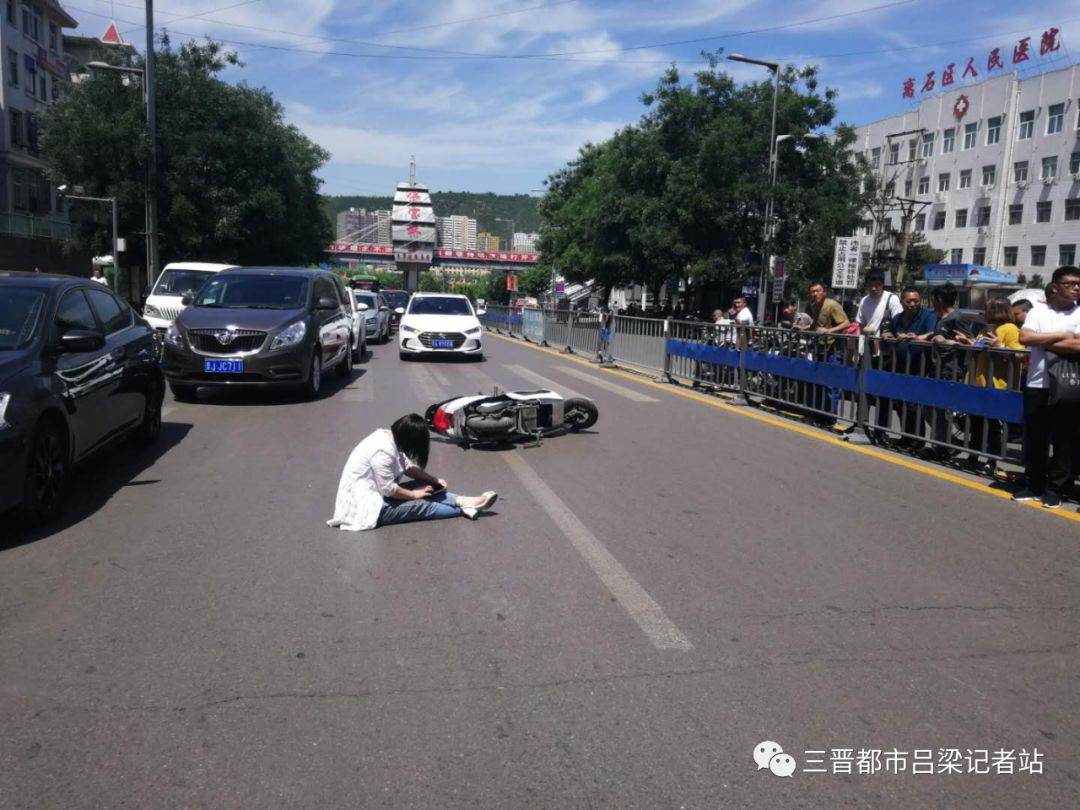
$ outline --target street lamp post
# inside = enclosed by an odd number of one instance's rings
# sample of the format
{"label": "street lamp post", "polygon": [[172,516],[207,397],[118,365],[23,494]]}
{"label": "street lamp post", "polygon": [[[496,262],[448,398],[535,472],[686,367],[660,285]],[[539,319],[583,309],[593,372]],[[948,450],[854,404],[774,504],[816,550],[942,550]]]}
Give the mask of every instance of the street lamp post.
{"label": "street lamp post", "polygon": [[152,3],[147,0],[148,51],[146,59],[146,69],[112,64],[100,61],[87,62],[87,67],[97,70],[144,76],[143,89],[146,108],[149,149],[144,189],[147,291],[151,289],[156,278],[156,269],[158,261],[156,179],[156,111],[154,85],[154,66],[152,44]]}
{"label": "street lamp post", "polygon": [[[112,218],[112,243],[114,278],[112,287],[114,292],[118,292],[119,276],[119,249],[117,201],[115,197],[99,197],[71,194],[65,193],[69,186],[65,184],[58,187],[58,191],[68,199],[106,202],[111,204]],[[82,189],[79,187],[74,188],[78,191]]]}
{"label": "street lamp post", "polygon": [[[513,236],[515,228],[515,224],[513,219],[496,218],[496,222],[508,223],[510,227],[510,238],[507,245],[507,252],[512,251]],[[514,299],[513,294],[510,297],[512,302]],[[516,291],[510,291],[513,293]]]}
{"label": "street lamp post", "polygon": [[779,63],[756,59],[737,54],[726,57],[731,61],[758,65],[768,68],[773,74],[774,86],[770,134],[769,139],[769,161],[768,165],[769,183],[766,205],[762,252],[762,258],[758,289],[757,321],[760,325],[764,318],[765,306],[765,291],[769,261],[769,245],[771,234],[771,223],[776,167],[776,127],[777,105],[779,90]]}

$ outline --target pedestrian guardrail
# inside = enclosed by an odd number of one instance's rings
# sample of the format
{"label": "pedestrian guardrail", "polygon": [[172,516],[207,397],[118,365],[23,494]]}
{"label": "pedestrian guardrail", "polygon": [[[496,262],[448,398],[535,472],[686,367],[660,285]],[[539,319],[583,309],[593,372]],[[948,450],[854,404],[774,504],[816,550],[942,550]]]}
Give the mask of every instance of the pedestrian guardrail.
{"label": "pedestrian guardrail", "polygon": [[1010,436],[1016,436],[1023,417],[1022,376],[1025,352],[983,347],[896,340],[765,327],[753,327],[530,308],[519,313],[508,307],[490,307],[481,319],[485,328],[595,359],[655,373],[660,378],[733,394],[737,403],[769,405],[820,424],[853,429],[852,436],[871,441],[927,445],[946,455],[967,452],[971,457],[995,460],[1007,458]]}

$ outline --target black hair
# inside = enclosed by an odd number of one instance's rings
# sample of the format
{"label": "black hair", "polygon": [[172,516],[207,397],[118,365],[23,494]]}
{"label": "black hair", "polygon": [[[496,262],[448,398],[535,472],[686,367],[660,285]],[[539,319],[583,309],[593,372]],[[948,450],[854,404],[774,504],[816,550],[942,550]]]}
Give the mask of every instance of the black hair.
{"label": "black hair", "polygon": [[424,418],[417,413],[410,413],[396,420],[390,427],[396,447],[420,468],[425,468],[428,461],[430,442],[428,426]]}
{"label": "black hair", "polygon": [[901,296],[911,293],[919,294],[921,298],[921,291],[917,287],[911,286],[905,286],[901,292]]}
{"label": "black hair", "polygon": [[794,299],[784,299],[781,305],[781,309],[785,309],[789,307],[796,307],[797,305]]}
{"label": "black hair", "polygon": [[943,286],[936,288],[932,291],[932,299],[947,307],[951,307],[955,306],[958,296],[957,288],[951,284],[947,284]]}
{"label": "black hair", "polygon": [[877,282],[884,283],[885,277],[884,271],[877,269],[870,269],[867,273],[864,282],[866,284],[873,282]]}
{"label": "black hair", "polygon": [[1066,265],[1057,268],[1052,275],[1051,283],[1059,283],[1065,276],[1073,276],[1080,277],[1080,268],[1073,266]]}
{"label": "black hair", "polygon": [[1014,308],[1019,307],[1025,312],[1030,311],[1033,307],[1033,303],[1028,299],[1024,298],[1018,300],[1011,305]]}
{"label": "black hair", "polygon": [[816,286],[820,286],[824,291],[828,292],[828,285],[824,281],[820,280],[815,280],[810,284],[808,289]]}

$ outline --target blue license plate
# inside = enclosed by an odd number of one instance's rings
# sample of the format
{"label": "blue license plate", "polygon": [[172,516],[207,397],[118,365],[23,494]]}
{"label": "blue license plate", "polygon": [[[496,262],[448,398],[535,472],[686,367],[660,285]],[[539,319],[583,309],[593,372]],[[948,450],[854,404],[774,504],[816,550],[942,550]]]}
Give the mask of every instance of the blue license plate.
{"label": "blue license plate", "polygon": [[242,360],[216,360],[204,359],[204,371],[207,373],[243,373],[244,369],[244,365]]}
{"label": "blue license plate", "polygon": [[433,348],[447,348],[451,349],[454,348],[454,344],[453,340],[437,340],[432,341]]}

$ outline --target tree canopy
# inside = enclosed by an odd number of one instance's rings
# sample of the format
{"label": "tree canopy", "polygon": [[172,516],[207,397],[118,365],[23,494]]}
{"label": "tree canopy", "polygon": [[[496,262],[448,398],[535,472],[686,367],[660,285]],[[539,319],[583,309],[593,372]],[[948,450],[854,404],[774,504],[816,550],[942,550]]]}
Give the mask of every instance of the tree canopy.
{"label": "tree canopy", "polygon": [[[719,68],[718,54],[687,84],[674,66],[664,72],[654,92],[642,96],[646,111],[638,123],[624,128],[604,143],[584,145],[575,159],[548,179],[548,193],[541,202],[541,264],[573,280],[596,279],[603,287],[640,282],[655,291],[666,281],[689,279],[696,284],[738,284],[747,277],[755,277],[762,246],[769,183],[768,160],[773,93],[772,80],[739,86]],[[787,258],[788,273],[804,280],[825,277],[831,271],[834,235],[847,235],[858,225],[867,190],[864,160],[851,152],[854,130],[841,124],[829,138],[807,139],[803,137],[832,125],[836,115],[835,90],[819,92],[816,67],[784,67],[780,73],[776,133],[793,137],[779,142],[772,253]]]}
{"label": "tree canopy", "polygon": [[[175,51],[164,38],[156,55],[158,174],[158,227],[161,262],[183,259],[250,264],[299,264],[320,259],[331,234],[320,204],[318,170],[329,158],[328,153],[285,122],[282,107],[266,89],[229,84],[218,77],[222,70],[239,62],[217,42],[187,43]],[[50,106],[43,119],[43,150],[55,182],[83,186],[87,195],[118,198],[122,235],[128,235],[130,262],[138,264],[132,241],[144,239],[144,178],[148,144],[141,84],[110,71],[73,86],[67,98]],[[80,206],[76,224],[76,245],[98,252],[111,252],[110,233],[95,212]]]}

